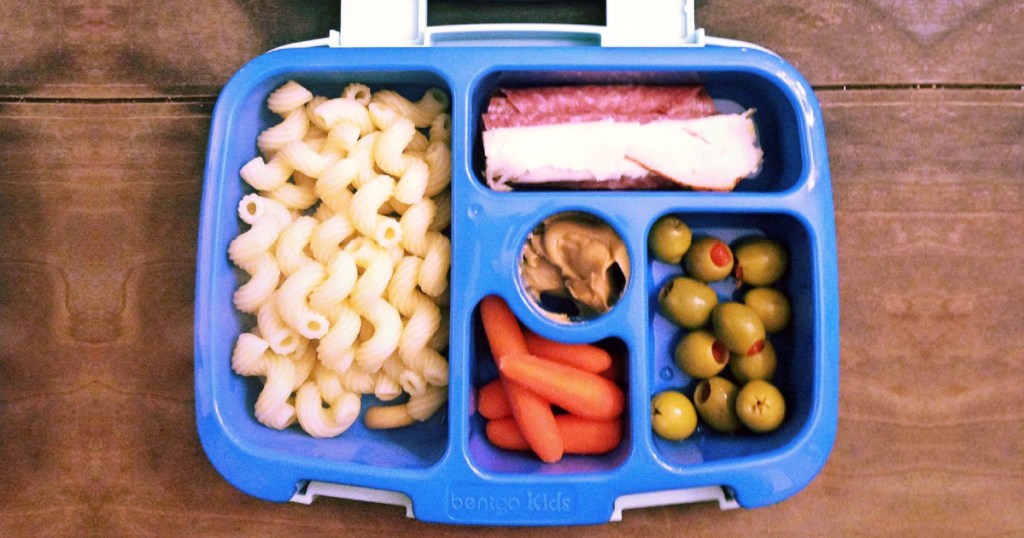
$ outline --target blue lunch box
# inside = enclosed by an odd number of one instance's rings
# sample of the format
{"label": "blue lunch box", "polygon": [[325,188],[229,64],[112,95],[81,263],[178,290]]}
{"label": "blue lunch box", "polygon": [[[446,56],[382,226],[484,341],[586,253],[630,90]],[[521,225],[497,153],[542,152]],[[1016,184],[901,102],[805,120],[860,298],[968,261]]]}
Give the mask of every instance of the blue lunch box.
{"label": "blue lunch box", "polygon": [[[404,505],[410,517],[441,523],[511,525],[591,524],[620,519],[624,509],[715,500],[723,508],[754,508],[780,502],[804,488],[822,468],[831,450],[837,426],[839,354],[839,307],[833,203],[822,116],[812,90],[802,76],[779,56],[755,45],[707,37],[693,26],[693,2],[608,2],[608,26],[498,25],[426,28],[424,0],[380,2],[342,2],[342,29],[327,39],[290,46],[261,55],[243,67],[224,87],[213,114],[202,199],[196,286],[195,329],[196,420],[202,444],[214,467],[236,488],[265,500],[309,503],[319,495]],[[227,260],[227,244],[247,227],[236,217],[237,202],[250,190],[239,177],[240,167],[255,155],[257,134],[280,120],[265,107],[269,93],[291,79],[320,95],[336,94],[351,81],[395,90],[414,100],[433,86],[451,95],[452,160],[451,287],[448,404],[427,421],[395,430],[370,430],[360,422],[335,439],[314,439],[295,426],[279,432],[259,424],[252,413],[260,382],[234,374],[229,361],[236,338],[253,323],[233,308],[232,293],[247,277]],[[731,192],[655,191],[492,191],[484,184],[480,116],[497,87],[585,84],[703,84],[722,110],[752,108],[764,157],[762,169]],[[695,382],[674,365],[672,352],[681,332],[658,314],[658,289],[682,269],[652,260],[646,238],[655,221],[668,214],[680,216],[697,234],[712,234],[726,241],[765,234],[787,247],[791,265],[779,287],[790,298],[794,317],[789,328],[772,338],[780,360],[774,381],[787,399],[787,417],[780,428],[768,434],[720,434],[702,425],[686,441],[670,442],[652,434],[650,403],[653,395],[669,388],[691,393]],[[474,411],[475,390],[497,375],[477,312],[482,297],[499,294],[526,327],[545,337],[568,342],[615,342],[626,350],[624,435],[617,449],[601,456],[570,456],[546,465],[531,454],[497,450],[484,437],[485,420]],[[625,241],[633,270],[619,304],[595,320],[565,324],[544,315],[520,282],[519,256],[530,232],[547,217],[566,212],[584,212],[607,222]],[[727,282],[713,285],[722,300],[728,300],[736,290]],[[399,23],[383,5],[404,6]],[[642,21],[669,20],[652,31]]]}

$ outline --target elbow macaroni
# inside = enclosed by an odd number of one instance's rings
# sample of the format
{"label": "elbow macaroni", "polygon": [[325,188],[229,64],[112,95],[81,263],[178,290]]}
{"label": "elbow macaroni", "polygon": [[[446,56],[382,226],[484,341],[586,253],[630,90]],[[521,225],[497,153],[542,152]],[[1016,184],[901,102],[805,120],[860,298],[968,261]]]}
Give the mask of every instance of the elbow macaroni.
{"label": "elbow macaroni", "polygon": [[283,120],[261,132],[255,142],[259,154],[239,169],[240,178],[255,191],[240,199],[237,216],[249,227],[228,244],[228,259],[250,277],[232,294],[236,310],[255,315],[255,326],[239,336],[232,351],[231,369],[239,375],[264,379],[254,410],[256,420],[278,430],[296,424],[313,437],[336,437],[351,427],[361,413],[361,394],[373,394],[378,400],[401,402],[386,409],[376,406],[366,410],[367,428],[398,427],[429,419],[447,400],[448,364],[442,352],[447,346],[447,275],[450,265],[450,240],[440,232],[449,226],[451,167],[449,97],[434,87],[414,102],[391,90],[372,91],[366,84],[348,84],[338,98],[317,96],[293,80],[270,93],[266,106]]}

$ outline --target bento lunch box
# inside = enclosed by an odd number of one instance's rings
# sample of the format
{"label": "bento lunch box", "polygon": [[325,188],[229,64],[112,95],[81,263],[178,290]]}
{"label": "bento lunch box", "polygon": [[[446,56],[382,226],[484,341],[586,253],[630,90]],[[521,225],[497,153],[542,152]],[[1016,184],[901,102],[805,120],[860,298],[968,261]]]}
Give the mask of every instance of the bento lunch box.
{"label": "bento lunch box", "polygon": [[[809,485],[827,460],[835,436],[838,404],[839,312],[834,215],[824,129],[818,104],[808,82],[784,59],[758,46],[708,37],[694,27],[692,2],[608,2],[608,25],[600,28],[557,25],[496,25],[425,28],[425,1],[365,2],[342,0],[342,29],[325,40],[267,52],[241,68],[222,90],[213,115],[202,197],[195,306],[195,378],[197,427],[207,457],[227,481],[245,493],[270,501],[309,503],[319,495],[404,505],[408,516],[439,523],[506,525],[594,524],[619,519],[625,509],[715,500],[723,508],[754,508],[781,502]],[[352,81],[393,90],[415,100],[433,86],[451,95],[452,203],[449,333],[449,398],[446,406],[425,422],[394,430],[370,430],[359,421],[337,438],[315,439],[295,426],[279,431],[260,425],[252,413],[261,382],[234,374],[229,360],[237,337],[253,322],[233,308],[232,293],[247,278],[227,257],[228,244],[247,227],[235,215],[239,201],[249,190],[239,177],[239,168],[255,155],[258,133],[280,120],[265,107],[268,94],[291,79],[320,95],[335,94]],[[702,83],[722,111],[752,108],[764,159],[761,169],[730,192],[662,191],[493,191],[484,182],[480,116],[493,92],[500,87],[614,83],[651,85]],[[655,221],[668,214],[679,216],[698,234],[712,234],[726,241],[764,234],[785,245],[791,264],[780,286],[792,302],[792,326],[772,340],[780,358],[775,382],[787,399],[787,417],[779,429],[768,434],[719,434],[701,425],[686,441],[665,441],[652,433],[651,396],[667,388],[691,391],[695,383],[673,363],[672,352],[681,332],[658,314],[658,289],[682,269],[652,260],[646,238]],[[610,454],[570,457],[545,465],[530,453],[500,451],[489,444],[474,406],[475,390],[497,375],[479,318],[479,302],[488,295],[501,295],[524,326],[545,337],[568,342],[612,342],[626,351],[625,428],[622,442]],[[547,217],[581,211],[608,223],[626,243],[633,270],[620,301],[605,315],[583,322],[564,323],[543,314],[524,288],[518,270],[522,248],[532,230]],[[736,291],[729,283],[713,286],[723,300]]]}

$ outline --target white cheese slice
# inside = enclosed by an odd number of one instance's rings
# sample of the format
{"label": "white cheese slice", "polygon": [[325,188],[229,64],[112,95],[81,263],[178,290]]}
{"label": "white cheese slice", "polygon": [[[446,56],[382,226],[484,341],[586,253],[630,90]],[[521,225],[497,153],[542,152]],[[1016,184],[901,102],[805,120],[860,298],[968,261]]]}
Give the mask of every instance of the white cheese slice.
{"label": "white cheese slice", "polygon": [[487,184],[497,190],[509,190],[509,184],[534,184],[555,181],[609,181],[644,177],[653,172],[695,189],[730,190],[736,182],[759,168],[762,157],[753,123],[748,111],[742,114],[725,114],[690,120],[665,120],[648,123],[606,121],[489,129],[483,132]]}

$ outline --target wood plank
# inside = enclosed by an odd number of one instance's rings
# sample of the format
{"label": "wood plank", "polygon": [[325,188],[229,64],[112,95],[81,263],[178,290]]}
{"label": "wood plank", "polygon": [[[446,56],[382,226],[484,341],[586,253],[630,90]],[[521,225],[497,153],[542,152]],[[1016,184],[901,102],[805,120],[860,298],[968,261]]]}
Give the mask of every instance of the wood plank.
{"label": "wood plank", "polygon": [[[220,478],[203,453],[195,431],[192,374],[192,319],[196,226],[210,107],[203,103],[8,103],[0,106],[0,248],[0,452],[1,524],[13,534],[178,535],[185,527],[210,536],[327,532],[368,535],[505,535],[507,528],[441,527],[405,519],[401,508],[327,499],[308,506],[266,503],[242,494]],[[829,463],[806,490],[778,505],[757,510],[721,512],[713,504],[629,510],[621,523],[583,528],[589,536],[624,536],[722,532],[798,535],[1018,535],[1024,532],[1024,411],[1010,400],[1024,389],[1024,349],[1017,342],[1024,306],[1020,300],[1024,251],[1019,235],[1024,187],[1024,95],[1020,92],[938,91],[820,91],[829,142],[837,216],[841,319],[841,383],[839,435]],[[564,528],[521,529],[527,537],[565,533]]]}
{"label": "wood plank", "polygon": [[[338,3],[207,0],[178,0],[170,3],[130,0],[60,0],[29,11],[13,4],[0,7],[0,48],[6,52],[0,60],[0,96],[30,96],[38,98],[148,98],[172,96],[214,96],[238,68],[261,53],[285,44],[324,37],[339,25]],[[740,0],[697,2],[697,24],[710,35],[748,41],[772,49],[793,63],[816,86],[930,84],[1019,86],[1024,83],[1024,40],[1013,39],[1024,25],[1024,4],[1010,0],[974,0],[942,4],[873,0],[869,2],[793,1],[748,3]],[[495,21],[600,24],[603,19],[603,3],[574,0],[505,3],[442,0],[432,3],[431,24]]]}

